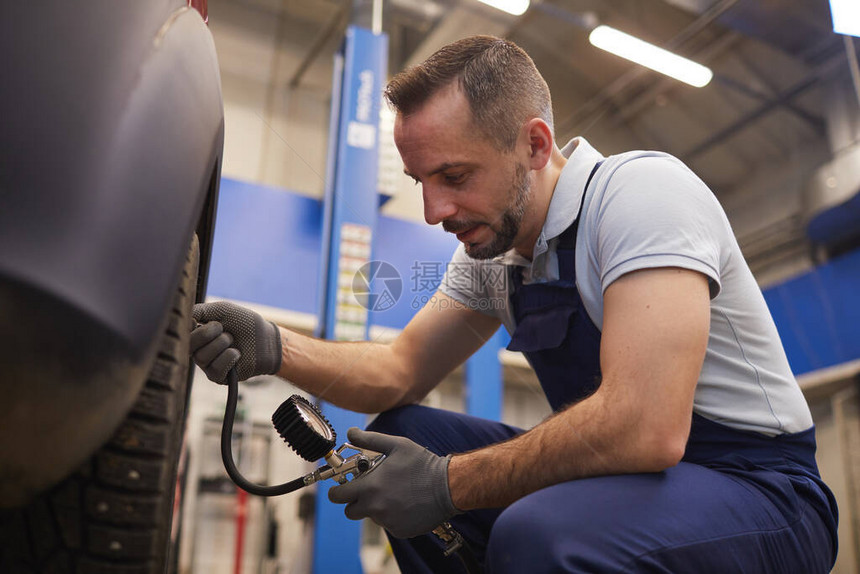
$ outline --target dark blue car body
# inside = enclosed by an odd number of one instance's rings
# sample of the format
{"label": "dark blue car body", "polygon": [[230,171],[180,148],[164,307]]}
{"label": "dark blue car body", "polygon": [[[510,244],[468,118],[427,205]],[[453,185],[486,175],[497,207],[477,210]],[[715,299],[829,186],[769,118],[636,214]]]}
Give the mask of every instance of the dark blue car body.
{"label": "dark blue car body", "polygon": [[65,478],[112,436],[138,396],[158,351],[195,231],[200,243],[200,275],[193,298],[199,301],[204,296],[223,144],[223,110],[218,66],[212,37],[201,15],[184,0],[93,0],[86,2],[3,2],[0,8],[0,374],[0,508],[19,507]]}

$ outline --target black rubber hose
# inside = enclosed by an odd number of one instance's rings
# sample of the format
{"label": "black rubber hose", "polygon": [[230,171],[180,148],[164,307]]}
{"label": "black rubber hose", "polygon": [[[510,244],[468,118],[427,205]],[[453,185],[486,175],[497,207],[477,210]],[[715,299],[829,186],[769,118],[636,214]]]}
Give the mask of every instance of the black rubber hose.
{"label": "black rubber hose", "polygon": [[232,447],[232,432],[238,400],[238,377],[235,367],[229,371],[227,378],[228,394],[221,436],[221,453],[224,466],[230,479],[240,488],[251,494],[259,496],[277,496],[295,491],[305,486],[304,478],[300,477],[292,481],[277,486],[265,486],[254,484],[241,475],[233,460]]}

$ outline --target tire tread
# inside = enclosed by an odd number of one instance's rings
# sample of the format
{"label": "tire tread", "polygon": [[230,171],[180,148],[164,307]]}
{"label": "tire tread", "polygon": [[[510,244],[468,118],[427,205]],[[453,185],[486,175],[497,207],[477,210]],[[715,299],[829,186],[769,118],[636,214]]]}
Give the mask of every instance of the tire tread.
{"label": "tire tread", "polygon": [[176,475],[190,381],[187,347],[191,328],[190,313],[196,288],[199,245],[195,236],[150,371],[142,390],[127,416],[107,443],[73,475],[20,510],[0,512],[0,535],[5,536],[0,552],[0,572],[14,574],[162,574],[165,568]]}

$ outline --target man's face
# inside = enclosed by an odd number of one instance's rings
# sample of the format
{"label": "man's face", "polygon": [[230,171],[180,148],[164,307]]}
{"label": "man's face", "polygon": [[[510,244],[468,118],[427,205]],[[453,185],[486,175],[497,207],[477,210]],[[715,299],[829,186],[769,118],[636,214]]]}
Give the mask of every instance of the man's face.
{"label": "man's face", "polygon": [[468,255],[479,260],[497,256],[516,246],[524,219],[528,213],[531,183],[528,166],[512,153],[499,152],[474,129],[467,100],[453,83],[433,96],[418,112],[406,117],[398,114],[394,131],[395,141],[404,163],[406,173],[422,185],[425,219],[431,225],[441,223],[447,232],[454,233],[464,245]]}

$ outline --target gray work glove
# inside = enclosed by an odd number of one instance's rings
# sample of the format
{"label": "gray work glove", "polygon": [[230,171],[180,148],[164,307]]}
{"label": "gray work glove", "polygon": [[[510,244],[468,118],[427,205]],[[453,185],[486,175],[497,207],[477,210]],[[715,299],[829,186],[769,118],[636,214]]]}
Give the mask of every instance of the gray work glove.
{"label": "gray work glove", "polygon": [[272,323],[263,319],[260,315],[246,308],[227,302],[217,302],[194,305],[193,316],[198,325],[191,333],[190,347],[194,360],[204,371],[209,379],[220,384],[225,384],[228,372],[233,366],[237,367],[238,379],[242,381],[257,375],[277,373],[280,369],[282,349],[280,334],[278,328]]}
{"label": "gray work glove", "polygon": [[441,457],[406,438],[349,428],[348,439],[351,444],[386,454],[387,458],[369,472],[343,485],[332,487],[328,494],[330,502],[347,503],[344,514],[351,519],[370,518],[397,538],[408,538],[427,533],[460,511],[453,505],[448,484],[448,466],[450,457]]}

